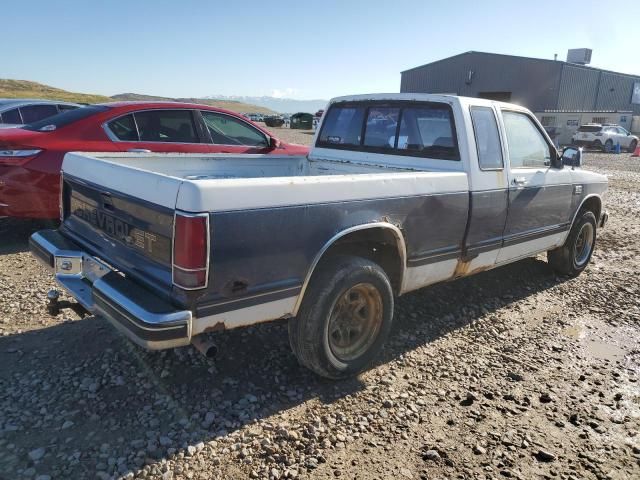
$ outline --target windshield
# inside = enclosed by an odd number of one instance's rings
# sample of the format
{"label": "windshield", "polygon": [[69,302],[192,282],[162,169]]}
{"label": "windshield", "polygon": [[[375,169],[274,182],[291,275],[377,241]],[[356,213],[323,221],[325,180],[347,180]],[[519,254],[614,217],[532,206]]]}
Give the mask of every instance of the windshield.
{"label": "windshield", "polygon": [[99,105],[91,105],[57,114],[48,118],[25,125],[20,128],[33,131],[46,131],[55,130],[59,128],[89,117],[95,114],[108,110],[110,107]]}

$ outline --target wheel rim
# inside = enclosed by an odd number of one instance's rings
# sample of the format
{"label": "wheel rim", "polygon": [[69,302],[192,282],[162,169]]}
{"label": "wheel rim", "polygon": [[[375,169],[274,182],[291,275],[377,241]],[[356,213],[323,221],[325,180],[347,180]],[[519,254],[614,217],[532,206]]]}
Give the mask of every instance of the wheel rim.
{"label": "wheel rim", "polygon": [[382,323],[383,313],[383,303],[381,294],[372,284],[362,283],[354,286],[343,293],[335,304],[330,317],[328,328],[328,340],[331,351],[340,361],[349,361],[357,358],[366,352],[376,340]]}
{"label": "wheel rim", "polygon": [[578,267],[583,266],[589,259],[594,240],[594,226],[590,223],[585,223],[581,228],[576,238],[575,245],[575,262]]}

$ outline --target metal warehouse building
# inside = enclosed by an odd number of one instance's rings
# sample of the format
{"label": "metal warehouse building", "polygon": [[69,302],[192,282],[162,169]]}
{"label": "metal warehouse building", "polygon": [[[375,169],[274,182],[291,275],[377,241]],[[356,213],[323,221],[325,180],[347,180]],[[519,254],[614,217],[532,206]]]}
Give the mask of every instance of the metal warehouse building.
{"label": "metal warehouse building", "polygon": [[587,49],[569,50],[569,52],[587,54],[581,59],[568,58],[577,63],[471,51],[401,72],[401,92],[432,93],[450,93],[459,95],[492,99],[520,104],[535,112],[556,111],[585,112],[624,112],[640,117],[640,76],[631,75],[598,69],[586,65],[590,60],[591,51]]}

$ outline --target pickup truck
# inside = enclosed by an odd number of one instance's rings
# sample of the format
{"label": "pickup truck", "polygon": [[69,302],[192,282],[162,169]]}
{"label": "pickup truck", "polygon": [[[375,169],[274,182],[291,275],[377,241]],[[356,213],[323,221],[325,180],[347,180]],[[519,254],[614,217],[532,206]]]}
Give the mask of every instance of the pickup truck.
{"label": "pickup truck", "polygon": [[571,146],[559,153],[533,114],[521,106],[480,99],[428,94],[378,94],[335,98],[330,102],[308,156],[114,153],[67,153],[62,167],[61,228],[33,233],[30,250],[55,272],[56,279],[86,311],[106,318],[135,343],[152,350],[195,344],[202,352],[211,352],[201,334],[288,318],[290,344],[300,363],[327,378],[342,378],[364,370],[380,350],[391,328],[395,297],[435,283],[459,278],[545,252],[551,267],[563,275],[578,276],[590,262],[598,230],[608,220],[600,198],[607,186],[607,177],[581,169],[582,151]]}

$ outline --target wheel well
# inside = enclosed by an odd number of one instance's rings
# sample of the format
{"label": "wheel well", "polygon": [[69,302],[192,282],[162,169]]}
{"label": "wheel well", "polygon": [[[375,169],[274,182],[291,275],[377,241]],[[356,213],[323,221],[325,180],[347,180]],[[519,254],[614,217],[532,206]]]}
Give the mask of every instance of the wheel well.
{"label": "wheel well", "polygon": [[601,201],[599,197],[595,196],[586,199],[583,203],[581,207],[582,211],[588,210],[594,213],[596,217],[596,221],[599,221],[601,212]]}
{"label": "wheel well", "polygon": [[368,259],[380,265],[388,276],[395,294],[400,294],[402,278],[404,271],[404,258],[399,245],[403,240],[397,237],[392,229],[380,227],[359,230],[346,234],[334,242],[323,254],[314,271],[318,271],[318,266],[331,257],[337,255],[353,255]]}

